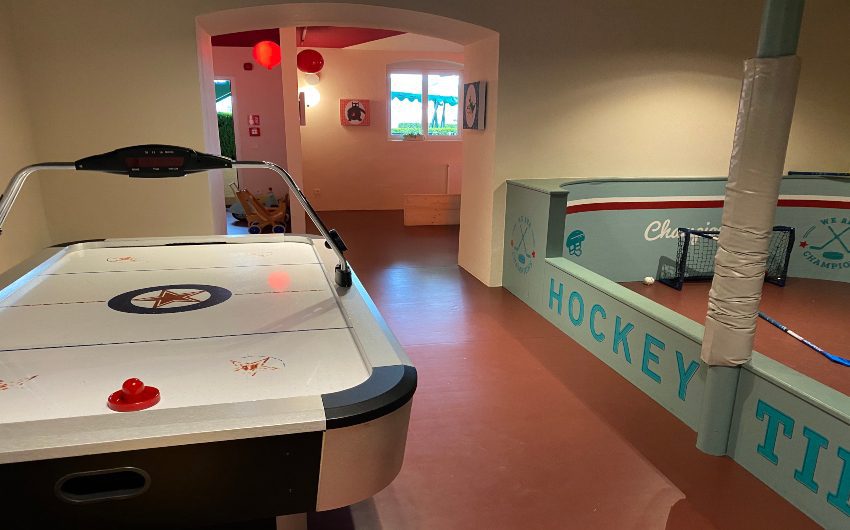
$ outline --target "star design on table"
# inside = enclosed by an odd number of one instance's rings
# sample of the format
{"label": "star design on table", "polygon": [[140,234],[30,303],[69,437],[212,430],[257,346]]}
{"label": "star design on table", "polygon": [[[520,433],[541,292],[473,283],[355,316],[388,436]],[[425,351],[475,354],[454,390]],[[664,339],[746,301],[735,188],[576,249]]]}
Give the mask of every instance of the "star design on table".
{"label": "star design on table", "polygon": [[[235,372],[244,372],[250,374],[253,378],[259,371],[270,370],[278,370],[278,367],[268,363],[272,362],[285,367],[285,363],[281,360],[275,357],[269,356],[259,357],[254,357],[248,361],[231,360]],[[245,357],[246,360],[252,357]]]}
{"label": "star design on table", "polygon": [[153,302],[152,308],[155,309],[177,303],[199,303],[203,301],[194,297],[206,291],[197,291],[185,293],[178,293],[164,288],[158,295],[144,298],[139,297],[132,299],[133,303],[140,302]]}
{"label": "star design on table", "polygon": [[806,248],[808,245],[807,240],[806,242],[805,240],[800,242],[800,247],[802,248]]}
{"label": "star design on table", "polygon": [[29,377],[13,381],[7,381],[0,379],[0,391],[4,391],[14,387],[22,388],[28,382],[39,376],[34,375]]}

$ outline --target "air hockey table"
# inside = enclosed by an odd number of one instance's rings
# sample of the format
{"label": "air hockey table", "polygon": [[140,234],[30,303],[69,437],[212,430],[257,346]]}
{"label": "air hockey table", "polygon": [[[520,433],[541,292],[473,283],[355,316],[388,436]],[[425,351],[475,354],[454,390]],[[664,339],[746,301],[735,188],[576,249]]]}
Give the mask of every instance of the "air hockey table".
{"label": "air hockey table", "polygon": [[[416,372],[342,255],[344,242],[317,219],[323,238],[285,234],[106,240],[77,243],[51,248],[0,277],[0,528],[76,528],[191,527],[333,509],[364,500],[387,486],[401,470]],[[139,146],[105,154],[109,172],[161,177],[210,169],[210,165],[258,167],[171,146]],[[22,183],[15,178],[0,201],[0,226]],[[287,181],[300,201],[304,198],[290,177]],[[75,169],[94,169],[78,160]]]}

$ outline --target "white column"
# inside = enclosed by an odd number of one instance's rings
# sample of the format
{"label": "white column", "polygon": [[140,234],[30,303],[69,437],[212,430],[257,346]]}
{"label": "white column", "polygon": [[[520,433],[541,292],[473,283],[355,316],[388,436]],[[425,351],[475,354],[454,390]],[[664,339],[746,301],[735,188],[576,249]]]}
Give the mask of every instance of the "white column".
{"label": "white column", "polygon": [[[299,113],[297,68],[296,63],[296,27],[280,28],[281,69],[283,92],[283,100],[287,169],[300,188],[304,189],[303,162]],[[305,233],[306,227],[304,210],[293,197],[290,197],[292,227],[293,233]]]}

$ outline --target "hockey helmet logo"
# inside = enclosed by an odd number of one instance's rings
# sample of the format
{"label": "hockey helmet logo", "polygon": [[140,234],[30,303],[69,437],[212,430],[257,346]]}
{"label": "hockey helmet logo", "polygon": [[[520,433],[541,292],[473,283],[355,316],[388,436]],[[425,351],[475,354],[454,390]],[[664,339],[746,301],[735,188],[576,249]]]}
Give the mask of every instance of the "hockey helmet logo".
{"label": "hockey helmet logo", "polygon": [[586,238],[584,232],[580,230],[575,230],[570,233],[566,239],[566,246],[569,254],[575,256],[580,256],[582,253],[582,243]]}

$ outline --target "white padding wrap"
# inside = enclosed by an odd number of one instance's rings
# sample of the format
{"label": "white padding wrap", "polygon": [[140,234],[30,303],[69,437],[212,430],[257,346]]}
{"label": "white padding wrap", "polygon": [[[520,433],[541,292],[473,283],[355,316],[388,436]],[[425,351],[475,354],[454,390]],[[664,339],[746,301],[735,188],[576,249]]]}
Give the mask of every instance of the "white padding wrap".
{"label": "white padding wrap", "polygon": [[710,292],[701,357],[709,365],[732,366],[742,364],[750,359],[770,239],[782,175],[793,113],[800,67],[799,57],[789,57],[751,59],[745,62],[745,73],[738,113],[717,255],[715,259],[715,274]]}

